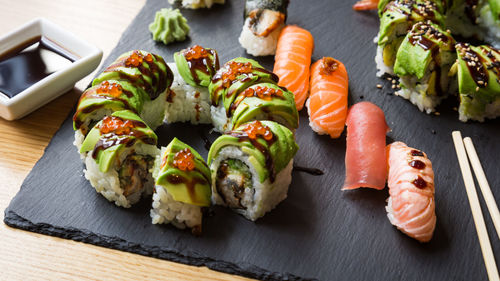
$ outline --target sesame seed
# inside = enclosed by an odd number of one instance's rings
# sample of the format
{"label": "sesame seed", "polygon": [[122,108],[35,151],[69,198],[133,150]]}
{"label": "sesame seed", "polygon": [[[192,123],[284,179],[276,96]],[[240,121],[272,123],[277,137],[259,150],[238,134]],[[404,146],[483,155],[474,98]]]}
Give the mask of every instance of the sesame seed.
{"label": "sesame seed", "polygon": [[382,87],[382,85],[380,84],[375,85],[377,86],[377,88],[381,89]]}

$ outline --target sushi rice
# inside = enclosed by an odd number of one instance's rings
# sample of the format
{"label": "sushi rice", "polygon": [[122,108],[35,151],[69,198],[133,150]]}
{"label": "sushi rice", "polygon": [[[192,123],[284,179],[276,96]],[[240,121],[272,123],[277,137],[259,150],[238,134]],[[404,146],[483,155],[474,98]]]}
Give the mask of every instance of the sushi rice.
{"label": "sushi rice", "polygon": [[265,37],[255,35],[249,28],[251,18],[247,18],[243,26],[242,31],[239,38],[239,42],[243,48],[245,48],[248,54],[255,56],[262,56],[273,55],[275,54],[279,36],[281,32],[284,27],[284,24],[282,24]]}
{"label": "sushi rice", "polygon": [[169,123],[180,122],[189,122],[192,124],[208,124],[212,122],[210,105],[211,105],[209,92],[208,92],[207,88],[201,87],[194,87],[186,83],[180,75],[175,63],[167,63],[174,75],[174,79],[171,88],[174,94],[171,102],[165,102],[165,122]]}

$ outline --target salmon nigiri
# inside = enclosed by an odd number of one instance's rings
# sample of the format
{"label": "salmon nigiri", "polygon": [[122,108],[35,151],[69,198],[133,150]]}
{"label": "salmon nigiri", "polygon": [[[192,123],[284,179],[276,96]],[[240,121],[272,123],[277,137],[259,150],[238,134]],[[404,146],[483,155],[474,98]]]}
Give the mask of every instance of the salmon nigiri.
{"label": "salmon nigiri", "polygon": [[343,189],[354,189],[362,187],[374,188],[379,190],[384,189],[387,175],[386,140],[386,134],[389,128],[386,123],[384,112],[379,107],[372,103],[368,102],[361,102],[352,106],[349,110],[346,121],[347,129],[346,152],[345,160],[346,176]]}
{"label": "salmon nigiri", "polygon": [[314,63],[311,68],[310,91],[310,96],[306,104],[308,111],[311,129],[320,134],[329,134],[331,138],[339,138],[344,129],[347,113],[348,91],[348,75],[345,67],[341,62],[329,57],[325,57]]}
{"label": "salmon nigiri", "polygon": [[412,148],[401,142],[396,142],[387,146],[388,162],[388,179],[389,195],[388,204],[386,208],[390,222],[407,235],[421,242],[428,242],[432,237],[435,228],[436,220],[434,194],[434,175],[431,162],[422,151]]}
{"label": "salmon nigiri", "polygon": [[282,31],[279,37],[276,51],[274,68],[273,72],[279,77],[279,86],[285,87],[293,93],[294,93],[297,110],[301,110],[308,96],[309,88],[309,81],[311,58],[314,46],[314,39],[310,32],[302,28],[295,26],[286,26]]}
{"label": "salmon nigiri", "polygon": [[353,9],[358,11],[365,10],[373,10],[377,9],[379,1],[380,0],[360,0],[353,5]]}

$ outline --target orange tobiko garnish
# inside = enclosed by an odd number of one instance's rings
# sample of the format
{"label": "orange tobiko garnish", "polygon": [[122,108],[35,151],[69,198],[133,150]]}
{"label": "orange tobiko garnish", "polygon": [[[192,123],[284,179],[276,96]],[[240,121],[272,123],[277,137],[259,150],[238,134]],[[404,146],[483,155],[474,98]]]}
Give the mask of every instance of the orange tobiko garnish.
{"label": "orange tobiko garnish", "polygon": [[266,126],[264,126],[259,120],[252,122],[245,126],[243,130],[248,136],[251,139],[255,139],[259,136],[262,136],[265,140],[269,141],[273,138],[273,134],[271,130]]}
{"label": "orange tobiko garnish", "polygon": [[133,51],[131,55],[127,58],[125,62],[125,66],[130,67],[137,67],[143,63],[143,56],[140,52],[136,50],[137,51]]}
{"label": "orange tobiko garnish", "polygon": [[187,61],[188,60],[199,59],[208,57],[209,56],[209,52],[204,48],[198,45],[196,45],[183,51],[183,53]]}
{"label": "orange tobiko garnish", "polygon": [[224,66],[224,69],[222,75],[222,85],[227,88],[228,87],[234,82],[239,75],[244,74],[251,73],[252,71],[252,64],[249,62],[242,63],[240,62],[231,61]]}
{"label": "orange tobiko garnish", "polygon": [[173,163],[175,167],[183,171],[190,171],[194,169],[195,168],[194,157],[194,156],[189,148],[185,148],[185,149],[179,151],[175,154]]}
{"label": "orange tobiko garnish", "polygon": [[118,97],[122,94],[123,90],[121,85],[116,83],[111,83],[108,81],[104,81],[106,82],[101,83],[99,87],[96,91],[99,94],[103,94],[101,93],[108,94],[114,97]]}
{"label": "orange tobiko garnish", "polygon": [[280,90],[267,87],[257,86],[258,87],[251,88],[247,88],[242,94],[246,97],[258,97],[265,100],[271,100],[273,96],[282,97],[284,93]]}
{"label": "orange tobiko garnish", "polygon": [[129,120],[124,120],[121,118],[113,116],[106,116],[102,121],[102,123],[100,127],[100,130],[101,134],[105,134],[112,133],[116,135],[125,135],[130,134],[133,128],[137,127],[136,126],[133,121]]}

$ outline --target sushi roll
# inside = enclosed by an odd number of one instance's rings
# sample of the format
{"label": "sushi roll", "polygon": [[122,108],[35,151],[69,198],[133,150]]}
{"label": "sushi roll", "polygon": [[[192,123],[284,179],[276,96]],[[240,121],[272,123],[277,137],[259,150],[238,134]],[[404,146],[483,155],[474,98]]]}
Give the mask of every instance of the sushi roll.
{"label": "sushi roll", "polygon": [[207,8],[211,8],[213,4],[224,4],[226,0],[168,0],[168,1],[171,5],[176,4],[176,5],[180,5],[184,8],[193,9]]}
{"label": "sushi roll", "polygon": [[168,64],[174,75],[174,80],[171,87],[171,93],[167,100],[165,111],[165,120],[167,123],[180,122],[189,122],[192,124],[208,124],[212,122],[210,105],[211,107],[210,96],[208,90],[209,85],[213,76],[219,68],[219,61],[217,53],[214,49],[209,49],[197,45],[188,48],[174,54],[175,63]]}
{"label": "sushi roll", "polygon": [[223,127],[227,122],[227,114],[236,97],[247,88],[252,85],[259,83],[278,83],[278,77],[273,73],[263,68],[260,64],[253,60],[239,57],[229,61],[220,68],[213,77],[211,82],[208,88],[210,95],[212,105],[211,110],[212,120],[215,128],[221,132],[228,129]]}
{"label": "sushi roll", "polygon": [[299,111],[303,108],[305,102],[309,94],[309,83],[311,62],[311,58],[314,47],[314,39],[311,33],[305,29],[295,26],[289,26],[283,29],[279,37],[274,66],[273,71],[279,78],[279,86],[285,87],[294,94],[296,106]]}
{"label": "sushi roll", "polygon": [[191,147],[176,138],[174,138],[167,147],[163,147],[160,155],[156,158],[153,174],[155,180],[155,184],[152,207],[150,214],[153,224],[166,224],[170,223],[181,229],[190,228],[193,234],[200,235],[202,230],[202,208],[210,206],[211,202],[211,189],[210,185],[211,181],[210,170],[201,156]]}
{"label": "sushi roll", "polygon": [[396,142],[387,146],[388,181],[389,194],[388,203],[386,207],[387,215],[391,223],[396,226],[399,230],[411,237],[421,242],[427,242],[431,240],[435,228],[436,222],[434,192],[434,174],[431,162],[425,153],[419,150],[412,148],[401,142]]}
{"label": "sushi roll", "polygon": [[500,116],[500,51],[488,45],[483,45],[475,47],[468,44],[460,43],[456,45],[456,50],[458,58],[451,71],[452,73],[456,74],[458,83],[458,91],[460,100],[459,113],[459,118],[461,121],[474,120],[482,122],[486,118],[495,118]]}
{"label": "sushi roll", "polygon": [[247,0],[245,5],[244,18],[244,24],[239,38],[239,42],[244,49],[246,49],[247,53],[254,56],[258,56],[275,55],[279,35],[285,24],[287,13],[288,0]]}
{"label": "sushi roll", "polygon": [[419,22],[414,25],[403,41],[397,53],[394,68],[394,73],[401,79],[399,80],[401,89],[396,92],[397,95],[409,100],[414,104],[422,111],[429,113],[434,112],[436,107],[442,100],[448,96],[449,91],[454,85],[448,75],[451,67],[456,60],[455,41],[447,31],[443,31],[438,25],[428,22]]}
{"label": "sushi roll", "polygon": [[441,1],[421,0],[414,1],[410,0],[405,0],[385,1],[379,1],[380,26],[377,41],[377,51],[375,59],[378,71],[377,76],[381,76],[385,73],[392,75],[397,52],[402,42],[415,23],[426,21],[431,21],[440,26],[444,26],[444,18],[443,13],[445,8]]}
{"label": "sushi roll", "polygon": [[144,103],[148,98],[146,92],[140,88],[137,88],[127,81],[107,80],[88,89],[82,94],[78,103],[76,111],[73,117],[73,125],[75,132],[75,144],[79,150],[85,137],[93,126],[104,117],[111,114],[116,111],[125,110],[130,110],[137,114],[143,112]]}
{"label": "sushi roll", "polygon": [[149,171],[153,166],[155,159],[159,152],[157,146],[157,136],[141,118],[133,112],[127,110],[115,112],[105,117],[93,127],[86,137],[79,152],[85,156],[85,176],[98,193],[102,194],[105,198],[119,206],[127,208],[139,201],[142,195],[151,194],[153,186],[153,178]]}
{"label": "sushi roll", "polygon": [[492,45],[496,48],[500,48],[500,0],[484,0],[480,2],[482,4],[479,8],[479,15],[477,19],[478,25],[482,28],[484,40]]}
{"label": "sushi roll", "polygon": [[154,129],[163,123],[164,115],[164,110],[166,101],[170,92],[169,88],[173,80],[173,74],[161,56],[156,55],[145,51],[138,50],[134,50],[121,55],[107,68],[98,77],[94,79],[92,85],[96,85],[107,80],[126,80],[136,87],[141,88],[149,95],[149,100],[145,101],[144,108],[144,119],[149,120],[155,120],[147,124]]}
{"label": "sushi roll", "polygon": [[287,197],[288,186],[291,182],[291,174],[294,157],[298,149],[292,131],[277,123],[270,121],[254,121],[245,124],[219,137],[211,146],[208,157],[208,162],[211,170],[212,200],[215,204],[226,206],[250,220],[254,221],[263,216]]}
{"label": "sushi roll", "polygon": [[298,112],[295,106],[293,93],[272,83],[260,83],[249,87],[239,94],[231,105],[228,112],[229,120],[225,127],[230,130],[250,121],[257,120],[271,120],[285,126],[289,129],[293,131],[298,127]]}

